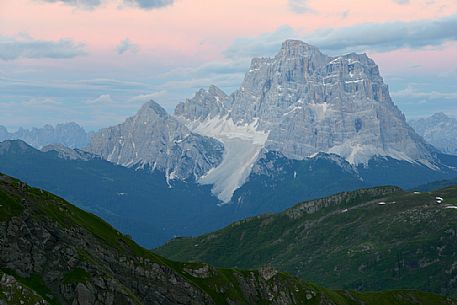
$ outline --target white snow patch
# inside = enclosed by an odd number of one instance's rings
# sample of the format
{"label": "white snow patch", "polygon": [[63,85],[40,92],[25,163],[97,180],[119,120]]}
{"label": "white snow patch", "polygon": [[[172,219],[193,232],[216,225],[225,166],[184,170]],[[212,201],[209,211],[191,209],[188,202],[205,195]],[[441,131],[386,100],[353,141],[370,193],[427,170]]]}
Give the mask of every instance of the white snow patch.
{"label": "white snow patch", "polygon": [[112,150],[111,152],[107,157],[107,161],[108,161],[112,162],[113,160],[114,154],[116,150],[117,146],[115,145],[114,145]]}
{"label": "white snow patch", "polygon": [[171,183],[172,180],[176,179],[176,175],[175,171],[171,171],[170,173],[170,169],[167,169],[166,172],[166,177],[165,175],[166,181],[166,182],[169,188],[172,188],[173,187]]}
{"label": "white snow patch", "polygon": [[194,132],[205,136],[212,137],[220,141],[224,144],[224,152],[223,159],[220,165],[212,169],[198,180],[200,184],[213,184],[212,192],[224,203],[228,203],[231,199],[235,190],[241,186],[249,175],[256,160],[268,137],[269,131],[257,131],[258,122],[258,118],[254,119],[252,123],[236,124],[228,115],[223,117],[216,117],[200,121],[186,121],[186,125]]}
{"label": "white snow patch", "polygon": [[[392,158],[398,160],[406,161],[412,163],[417,163],[421,161],[416,161],[411,158],[404,153],[396,150],[388,149],[384,149],[377,147],[373,145],[366,145],[350,142],[352,141],[348,141],[342,144],[334,146],[327,151],[327,153],[332,153],[340,156],[346,159],[349,163],[353,165],[364,164],[368,164],[368,161],[375,156],[387,156]],[[423,162],[425,166],[432,167],[427,164]]]}
{"label": "white snow patch", "polygon": [[447,209],[457,209],[457,206],[451,205],[449,206],[444,207]]}
{"label": "white snow patch", "polygon": [[286,116],[298,110],[304,109],[303,108],[303,106],[295,106],[291,108],[292,109],[288,111],[283,114],[283,116]]}
{"label": "white snow patch", "polygon": [[329,62],[329,64],[334,64],[339,63],[342,57],[340,57],[342,56],[338,57]]}
{"label": "white snow patch", "polygon": [[386,202],[378,202],[378,205],[386,205]]}

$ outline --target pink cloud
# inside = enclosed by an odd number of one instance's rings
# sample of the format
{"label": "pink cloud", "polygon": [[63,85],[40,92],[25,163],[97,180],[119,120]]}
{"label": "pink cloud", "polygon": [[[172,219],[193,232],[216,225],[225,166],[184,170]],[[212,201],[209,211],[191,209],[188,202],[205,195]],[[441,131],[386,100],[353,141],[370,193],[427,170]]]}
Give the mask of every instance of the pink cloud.
{"label": "pink cloud", "polygon": [[[242,0],[220,1],[192,0],[181,0],[170,6],[155,10],[144,10],[128,7],[120,9],[114,0],[94,10],[82,10],[56,3],[44,3],[34,0],[14,0],[1,3],[0,26],[3,34],[14,34],[20,32],[26,32],[35,37],[43,39],[59,39],[66,36],[78,41],[83,41],[93,50],[105,52],[112,49],[123,37],[128,37],[139,44],[144,51],[165,53],[169,50],[178,50],[192,57],[213,59],[218,57],[221,50],[225,49],[236,37],[255,35],[274,30],[283,24],[308,32],[323,27],[347,26],[367,22],[405,21],[434,18],[457,11],[457,2],[452,0],[435,1],[435,5],[427,5],[425,0],[411,1],[410,5],[399,5],[391,0],[366,1],[362,0],[344,1],[322,0],[308,0],[309,5],[314,11],[303,15],[292,13],[288,8],[287,1],[266,0],[246,1]],[[340,18],[343,12],[349,14],[350,18]]]}

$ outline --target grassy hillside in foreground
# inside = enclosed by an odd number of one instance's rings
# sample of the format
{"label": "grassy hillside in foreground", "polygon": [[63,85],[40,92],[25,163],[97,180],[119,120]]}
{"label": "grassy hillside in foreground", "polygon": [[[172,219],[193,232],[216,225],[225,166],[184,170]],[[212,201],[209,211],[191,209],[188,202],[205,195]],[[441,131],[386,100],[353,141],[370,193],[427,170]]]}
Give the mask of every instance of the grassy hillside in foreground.
{"label": "grassy hillside in foreground", "polygon": [[422,304],[426,305],[457,304],[454,300],[433,294],[414,291],[392,291],[372,293],[327,290],[312,284],[307,284],[294,277],[270,268],[263,268],[259,270],[219,269],[203,263],[179,263],[168,260],[140,247],[96,216],[79,209],[56,196],[36,188],[32,188],[20,181],[1,175],[0,183],[0,303],[9,305],[40,304],[62,305],[71,304],[87,305],[162,304],[276,304],[280,305],[295,304],[351,305],[355,304],[380,305],[385,304],[396,305]]}
{"label": "grassy hillside in foreground", "polygon": [[[378,188],[338,194],[324,199],[305,202],[278,214],[259,216],[235,223],[221,230],[195,238],[181,238],[173,240],[155,251],[159,254],[174,260],[191,261],[204,261],[222,267],[256,268],[267,265],[328,287],[340,289],[374,290],[397,289],[416,289],[457,296],[457,186],[428,193],[406,192],[395,189]],[[442,204],[437,204],[436,196],[444,198]]]}

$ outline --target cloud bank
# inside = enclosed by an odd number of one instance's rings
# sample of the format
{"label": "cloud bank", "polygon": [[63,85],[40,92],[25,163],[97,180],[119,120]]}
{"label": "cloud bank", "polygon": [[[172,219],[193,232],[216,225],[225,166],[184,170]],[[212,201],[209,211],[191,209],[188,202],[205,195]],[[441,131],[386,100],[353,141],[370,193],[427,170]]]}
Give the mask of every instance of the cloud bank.
{"label": "cloud bank", "polygon": [[127,52],[135,53],[138,52],[139,48],[137,44],[132,43],[128,38],[126,38],[120,42],[119,45],[116,46],[116,51],[119,55],[123,54]]}
{"label": "cloud bank", "polygon": [[42,0],[40,1],[51,3],[60,3],[64,4],[81,8],[90,9],[94,8],[102,4],[102,0]]}
{"label": "cloud bank", "polygon": [[79,56],[86,55],[85,45],[82,43],[77,43],[69,39],[61,39],[57,41],[50,41],[33,39],[32,37],[23,34],[16,37],[6,36],[0,36],[0,59],[5,60],[13,60],[21,58],[31,58],[35,59],[42,58],[49,58],[58,59],[73,58]]}
{"label": "cloud bank", "polygon": [[392,0],[398,4],[403,5],[408,4],[411,2],[408,0]]}
{"label": "cloud bank", "polygon": [[[148,10],[151,9],[155,9],[171,5],[173,4],[175,0],[122,0],[122,6],[128,6],[135,7]],[[100,6],[104,3],[111,1],[109,0],[42,0],[40,1],[51,3],[60,3],[71,6],[84,9],[93,9]]]}
{"label": "cloud bank", "polygon": [[309,2],[306,0],[288,0],[289,10],[298,14],[302,14],[307,12],[311,12],[311,10],[307,2]]}
{"label": "cloud bank", "polygon": [[430,46],[435,46],[440,45],[447,41],[453,41],[457,40],[457,15],[448,16],[436,19],[405,22],[371,23],[363,24],[340,28],[329,28],[315,31],[309,35],[305,36],[306,40],[325,50],[335,50],[366,49],[380,51],[389,51],[394,49],[405,48],[415,49]]}
{"label": "cloud bank", "polygon": [[432,99],[444,100],[442,99],[451,100],[457,100],[457,93],[453,92],[443,92],[433,91],[425,92],[420,90],[413,86],[409,85],[404,89],[397,91],[391,92],[392,97],[400,98],[404,97],[411,98],[417,98],[429,100]]}
{"label": "cloud bank", "polygon": [[154,9],[164,7],[171,5],[176,1],[174,0],[123,0],[124,4],[134,6],[134,7],[138,7],[144,9]]}
{"label": "cloud bank", "polygon": [[226,49],[224,55],[228,58],[237,58],[261,56],[272,56],[277,52],[284,40],[293,38],[302,40],[318,47],[325,52],[334,53],[374,51],[383,52],[404,48],[417,49],[429,46],[439,46],[446,42],[457,40],[457,14],[432,20],[423,20],[407,22],[368,23],[336,28],[325,28],[306,34],[300,34],[294,29],[286,25],[279,27],[276,31],[262,34],[256,37],[238,38]]}

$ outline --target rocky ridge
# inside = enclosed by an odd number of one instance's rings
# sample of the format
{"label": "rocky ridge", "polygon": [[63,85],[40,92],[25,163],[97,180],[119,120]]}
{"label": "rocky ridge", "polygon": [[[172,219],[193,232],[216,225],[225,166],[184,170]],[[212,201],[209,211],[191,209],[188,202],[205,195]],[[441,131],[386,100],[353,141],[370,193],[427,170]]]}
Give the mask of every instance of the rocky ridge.
{"label": "rocky ridge", "polygon": [[87,147],[87,151],[101,156],[105,159],[119,165],[130,167],[148,167],[153,171],[157,169],[165,173],[169,180],[178,179],[197,179],[219,164],[222,159],[223,145],[216,140],[193,133],[188,128],[172,117],[156,102],[150,101],[139,110],[135,116],[129,118],[123,123],[113,127],[102,129],[92,136],[90,145]]}
{"label": "rocky ridge", "polygon": [[46,152],[53,151],[57,153],[59,157],[68,160],[81,160],[86,161],[97,158],[100,158],[100,156],[90,153],[80,149],[75,148],[73,149],[63,145],[59,144],[51,144],[44,146],[41,150],[41,151]]}
{"label": "rocky ridge", "polygon": [[22,140],[38,149],[51,144],[58,144],[66,146],[70,148],[84,148],[89,142],[89,134],[79,125],[77,123],[71,122],[72,123],[58,124],[55,127],[51,125],[46,125],[40,128],[25,129],[21,128],[15,132],[9,132],[4,126],[0,126],[0,141],[9,140]]}

